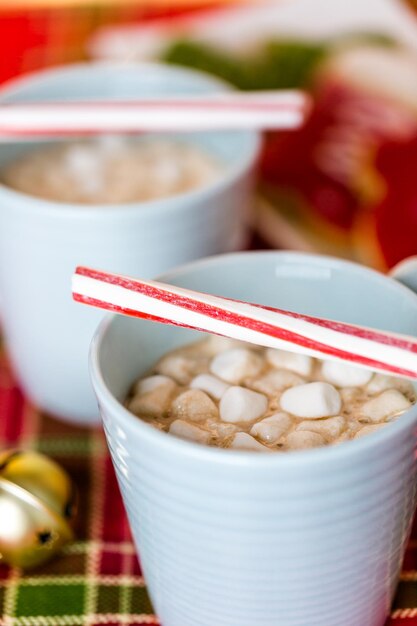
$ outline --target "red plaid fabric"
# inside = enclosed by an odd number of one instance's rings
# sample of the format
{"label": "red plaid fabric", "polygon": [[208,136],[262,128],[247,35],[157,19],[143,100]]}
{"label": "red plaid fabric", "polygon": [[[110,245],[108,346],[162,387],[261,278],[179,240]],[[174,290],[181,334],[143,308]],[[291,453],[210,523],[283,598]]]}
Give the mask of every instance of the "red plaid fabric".
{"label": "red plaid fabric", "polygon": [[34,449],[53,457],[69,472],[78,488],[80,499],[79,515],[76,526],[76,540],[64,548],[62,554],[48,564],[28,573],[0,564],[0,626],[96,626],[105,624],[109,626],[142,626],[146,624],[157,624],[149,599],[131,538],[118,487],[101,429],[83,429],[67,425],[37,410],[26,401],[14,380],[3,351],[0,355],[0,449],[18,447],[22,449]]}

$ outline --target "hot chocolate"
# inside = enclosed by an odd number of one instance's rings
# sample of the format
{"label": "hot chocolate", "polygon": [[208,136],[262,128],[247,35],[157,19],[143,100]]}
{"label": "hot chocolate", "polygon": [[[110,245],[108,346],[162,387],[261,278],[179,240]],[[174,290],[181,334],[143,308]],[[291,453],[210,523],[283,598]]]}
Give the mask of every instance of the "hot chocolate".
{"label": "hot chocolate", "polygon": [[416,393],[410,382],[338,362],[324,361],[300,354],[262,348],[215,336],[210,336],[204,340],[181,348],[164,356],[147,376],[137,381],[127,402],[128,409],[155,427],[179,437],[212,446],[226,448],[274,452],[320,447],[358,438],[383,428],[396,419],[416,401]]}
{"label": "hot chocolate", "polygon": [[80,204],[118,204],[148,201],[184,193],[208,184],[220,175],[222,168],[215,158],[192,143],[174,139],[146,138],[135,141],[116,136],[109,136],[90,140],[69,142],[35,149],[8,164],[0,173],[0,182],[17,191],[50,201]]}

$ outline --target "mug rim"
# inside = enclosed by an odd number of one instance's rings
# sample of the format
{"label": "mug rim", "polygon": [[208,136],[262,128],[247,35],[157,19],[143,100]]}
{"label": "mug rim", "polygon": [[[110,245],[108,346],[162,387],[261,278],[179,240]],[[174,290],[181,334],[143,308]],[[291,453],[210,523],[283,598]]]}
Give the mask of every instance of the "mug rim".
{"label": "mug rim", "polygon": [[[98,212],[102,220],[105,216],[111,219],[122,212],[128,214],[140,210],[145,218],[155,214],[155,218],[163,218],[165,213],[173,210],[173,205],[178,204],[175,209],[192,209],[195,203],[207,201],[221,193],[247,172],[255,165],[260,153],[261,145],[261,135],[258,131],[244,129],[235,133],[247,138],[249,144],[233,160],[230,166],[220,171],[220,176],[200,187],[184,192],[162,198],[144,201],[104,204],[90,204],[59,202],[38,197],[15,190],[0,182],[0,194],[6,201],[18,203],[22,209],[32,213],[34,209],[40,213],[54,217],[75,218],[82,220],[89,220]],[[160,62],[132,62],[127,63],[107,61],[93,62],[84,61],[37,70],[9,79],[0,88],[0,104],[4,97],[17,95],[22,87],[38,84],[44,77],[77,74],[88,74],[93,69],[114,71],[133,70],[139,73],[156,71],[161,75],[165,73],[202,81],[208,86],[218,87],[222,91],[231,90],[232,86],[225,81],[212,76],[206,72]],[[212,131],[220,135],[223,131]],[[50,143],[60,143],[59,139]],[[10,145],[18,142],[10,141]],[[86,139],[80,136],[79,140]]]}
{"label": "mug rim", "polygon": [[[346,457],[382,446],[390,439],[395,439],[395,435],[408,430],[413,423],[417,423],[417,404],[413,405],[399,419],[378,431],[357,439],[346,441],[339,445],[331,445],[312,449],[292,451],[284,454],[256,454],[252,451],[228,450],[203,445],[171,436],[152,427],[129,411],[116,398],[106,384],[101,371],[100,354],[102,343],[111,326],[119,316],[118,314],[107,314],[98,326],[91,343],[89,355],[90,378],[98,401],[108,408],[111,419],[116,418],[127,429],[138,434],[151,445],[194,460],[235,467],[251,465],[255,468],[291,467],[300,464],[317,465]],[[370,268],[351,261],[326,255],[281,250],[283,251],[248,251],[218,255],[184,264],[158,277],[162,280],[168,280],[182,275],[186,270],[203,268],[220,263],[225,259],[242,257],[257,256],[281,258],[291,257],[312,263],[325,260],[329,267],[340,266],[364,272],[380,282],[389,283],[409,298],[417,298],[416,294],[393,278]]]}

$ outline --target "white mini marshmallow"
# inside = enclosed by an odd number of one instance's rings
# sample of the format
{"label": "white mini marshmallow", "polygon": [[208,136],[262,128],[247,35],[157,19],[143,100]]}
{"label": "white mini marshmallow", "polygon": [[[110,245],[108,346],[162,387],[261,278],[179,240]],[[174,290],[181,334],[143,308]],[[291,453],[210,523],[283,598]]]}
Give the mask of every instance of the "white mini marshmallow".
{"label": "white mini marshmallow", "polygon": [[376,396],[364,403],[360,409],[361,415],[373,422],[379,422],[387,419],[405,411],[411,406],[410,402],[400,391],[393,389],[389,389]]}
{"label": "white mini marshmallow", "polygon": [[319,420],[309,420],[303,421],[296,426],[296,431],[306,431],[315,432],[325,437],[328,442],[339,437],[344,429],[346,422],[345,418],[342,416],[336,416]]}
{"label": "white mini marshmallow", "polygon": [[105,174],[101,155],[94,145],[74,144],[70,146],[65,154],[65,164],[73,178],[75,183],[81,188],[84,193],[93,195],[101,191],[105,185]]}
{"label": "white mini marshmallow", "polygon": [[358,421],[355,420],[351,421],[348,418],[346,429],[344,435],[345,433],[347,434],[349,439],[352,439],[357,432],[362,428],[363,424],[362,424]]}
{"label": "white mini marshmallow", "polygon": [[220,400],[222,396],[229,387],[229,385],[223,381],[216,377],[209,374],[200,374],[191,381],[190,387],[202,390],[215,399]]}
{"label": "white mini marshmallow", "polygon": [[169,383],[164,383],[156,386],[152,389],[144,393],[135,394],[128,404],[128,409],[140,417],[156,419],[168,416],[171,406],[172,399],[176,389],[176,386],[174,382],[170,380]]}
{"label": "white mini marshmallow", "polygon": [[242,387],[236,386],[231,386],[224,394],[220,402],[220,416],[223,421],[232,423],[243,422],[249,422],[258,419],[266,412],[268,405],[267,399],[264,395]]}
{"label": "white mini marshmallow", "polygon": [[345,387],[340,389],[339,388],[339,393],[342,399],[342,402],[348,404],[353,404],[357,403],[360,399],[361,395],[363,395],[363,389],[356,387]]}
{"label": "white mini marshmallow", "polygon": [[208,444],[212,435],[209,432],[202,429],[181,419],[178,419],[171,423],[169,429],[169,433],[178,437],[184,439],[196,442],[203,444]]}
{"label": "white mini marshmallow", "polygon": [[371,394],[374,395],[378,394],[385,390],[395,388],[394,381],[394,377],[382,374],[375,374],[367,385],[366,387],[366,391]]}
{"label": "white mini marshmallow", "polygon": [[210,335],[204,343],[204,347],[208,354],[215,355],[221,352],[232,349],[241,348],[245,348],[250,347],[250,344],[231,338],[215,335]]}
{"label": "white mini marshmallow", "polygon": [[388,389],[397,389],[403,393],[413,393],[413,387],[412,383],[408,380],[386,375],[378,373],[373,376],[371,380],[366,387],[366,391],[372,395],[379,394],[379,393]]}
{"label": "white mini marshmallow", "polygon": [[112,156],[116,153],[125,153],[129,148],[129,142],[125,136],[119,135],[97,135],[94,140],[97,148],[102,154]]}
{"label": "white mini marshmallow", "polygon": [[166,376],[162,375],[154,375],[139,380],[136,384],[134,389],[135,393],[144,394],[153,391],[159,387],[164,386],[169,386],[173,390],[175,389],[176,385],[174,381],[170,378]]}
{"label": "white mini marshmallow", "polygon": [[267,361],[274,367],[278,369],[287,369],[303,376],[309,376],[311,372],[313,363],[312,357],[305,355],[271,348],[266,351]]}
{"label": "white mini marshmallow", "polygon": [[189,383],[193,375],[193,362],[184,356],[172,354],[169,354],[162,358],[157,364],[155,368],[158,374],[161,374],[172,378],[180,384],[185,385]]}
{"label": "white mini marshmallow", "polygon": [[366,435],[368,435],[378,431],[387,426],[387,423],[379,423],[381,424],[364,425],[354,436],[354,438],[360,438]]}
{"label": "white mini marshmallow", "polygon": [[309,449],[311,448],[320,447],[326,444],[324,437],[318,433],[310,431],[294,431],[287,436],[286,442],[287,448],[295,450]]}
{"label": "white mini marshmallow", "polygon": [[271,450],[265,446],[260,443],[250,435],[244,432],[238,432],[234,437],[230,445],[230,448],[242,450],[259,451],[270,452]]}
{"label": "white mini marshmallow", "polygon": [[224,443],[228,440],[235,434],[239,431],[238,426],[230,423],[226,423],[220,420],[209,420],[205,423],[205,427],[209,429],[213,436],[217,441],[216,443]]}
{"label": "white mini marshmallow", "polygon": [[306,381],[294,372],[287,370],[275,370],[267,373],[267,374],[248,383],[252,388],[271,397],[276,396],[278,392],[290,387],[304,383]]}
{"label": "white mini marshmallow", "polygon": [[244,378],[258,375],[262,369],[263,365],[263,360],[259,355],[252,351],[242,348],[236,348],[219,353],[213,358],[210,364],[210,369],[211,373],[225,381],[230,383],[237,384],[241,382]]}
{"label": "white mini marshmallow", "polygon": [[273,444],[277,442],[292,425],[292,419],[285,413],[280,412],[272,415],[254,424],[249,433],[266,443]]}
{"label": "white mini marshmallow", "polygon": [[214,418],[218,417],[218,408],[209,396],[201,390],[197,389],[188,389],[175,398],[172,404],[172,415],[177,418],[187,419],[198,422],[206,420],[208,418]]}
{"label": "white mini marshmallow", "polygon": [[329,383],[342,387],[364,386],[371,380],[373,373],[372,371],[341,362],[335,361],[324,361],[322,365],[322,374]]}
{"label": "white mini marshmallow", "polygon": [[280,404],[282,409],[287,412],[298,417],[312,419],[317,419],[336,415],[340,412],[341,406],[341,400],[340,395],[336,389],[328,383],[320,382],[313,382],[293,387],[284,391],[280,399]]}

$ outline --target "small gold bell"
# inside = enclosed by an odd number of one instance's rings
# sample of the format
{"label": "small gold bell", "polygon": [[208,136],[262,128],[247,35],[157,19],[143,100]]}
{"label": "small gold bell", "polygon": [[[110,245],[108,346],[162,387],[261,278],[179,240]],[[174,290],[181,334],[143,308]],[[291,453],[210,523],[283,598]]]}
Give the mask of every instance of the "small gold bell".
{"label": "small gold bell", "polygon": [[44,455],[31,451],[10,450],[0,453],[0,559],[12,566],[31,568],[39,565],[51,558],[65,543],[73,538],[72,524],[76,511],[76,492],[72,482],[67,473],[55,462]]}

